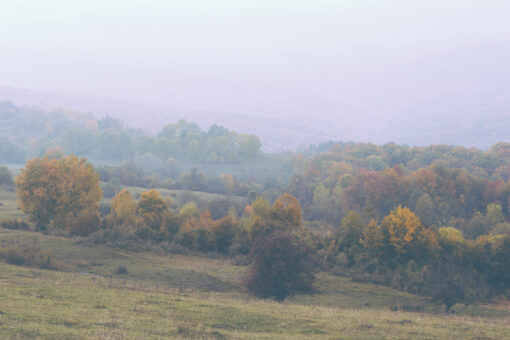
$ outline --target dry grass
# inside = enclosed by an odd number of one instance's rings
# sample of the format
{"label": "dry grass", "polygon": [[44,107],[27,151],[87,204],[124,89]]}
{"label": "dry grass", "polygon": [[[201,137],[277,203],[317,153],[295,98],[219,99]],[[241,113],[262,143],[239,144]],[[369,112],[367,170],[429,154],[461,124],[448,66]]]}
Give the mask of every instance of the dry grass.
{"label": "dry grass", "polygon": [[314,338],[337,339],[443,339],[455,337],[462,339],[502,339],[510,333],[510,318],[481,318],[462,316],[443,316],[372,309],[350,309],[305,305],[288,302],[283,304],[241,296],[233,297],[223,293],[173,289],[160,285],[81,274],[39,270],[0,264],[0,296],[2,303],[0,309],[0,338],[43,338],[52,339],[67,338],[138,339],[142,338],[257,339],[307,339]]}

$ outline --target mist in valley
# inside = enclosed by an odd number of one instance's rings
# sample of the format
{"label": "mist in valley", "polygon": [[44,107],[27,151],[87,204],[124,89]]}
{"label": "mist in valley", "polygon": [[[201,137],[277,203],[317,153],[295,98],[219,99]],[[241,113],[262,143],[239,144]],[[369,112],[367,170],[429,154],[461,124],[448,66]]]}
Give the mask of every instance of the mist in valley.
{"label": "mist in valley", "polygon": [[393,141],[412,145],[457,144],[486,148],[500,140],[508,140],[506,132],[510,126],[510,66],[510,23],[507,18],[510,7],[505,1],[324,1],[170,1],[89,2],[85,1],[27,1],[8,1],[0,3],[0,99],[13,101],[16,105],[36,105],[50,109],[55,107],[120,118],[132,127],[139,127],[155,133],[163,126],[183,118],[196,122],[205,129],[215,123],[242,132],[256,134],[262,139],[264,150],[275,152],[330,140],[365,141],[381,144]]}

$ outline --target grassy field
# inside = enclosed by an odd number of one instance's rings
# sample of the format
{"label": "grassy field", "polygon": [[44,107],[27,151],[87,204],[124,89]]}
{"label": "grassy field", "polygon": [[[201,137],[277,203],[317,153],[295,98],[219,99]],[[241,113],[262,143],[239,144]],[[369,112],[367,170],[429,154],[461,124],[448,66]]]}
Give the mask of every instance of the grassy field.
{"label": "grassy field", "polygon": [[[265,301],[248,296],[241,287],[241,280],[248,268],[230,264],[229,260],[190,255],[157,254],[146,252],[135,253],[81,244],[72,239],[23,231],[0,229],[0,243],[9,244],[36,237],[42,249],[51,249],[58,270],[45,270],[15,266],[0,263],[0,338],[40,338],[45,339],[94,338],[117,339],[167,338],[225,339],[405,339],[443,339],[455,337],[459,339],[503,339],[510,336],[510,313],[506,307],[456,307],[456,315],[444,316],[425,298],[370,284],[352,282],[346,278],[318,273],[316,294],[294,296],[284,303]],[[391,311],[408,305],[421,312]],[[118,266],[126,266],[126,274],[116,273]]]}
{"label": "grassy field", "polygon": [[23,218],[22,212],[18,209],[16,199],[16,193],[13,191],[9,191],[4,188],[0,187],[0,221],[7,219],[18,218]]}
{"label": "grassy field", "polygon": [[[459,339],[510,339],[510,305],[506,302],[493,306],[454,306],[455,315],[441,315],[441,309],[426,298],[371,284],[353,282],[347,278],[317,272],[316,294],[294,296],[282,303],[261,300],[248,296],[242,288],[242,279],[248,271],[248,267],[232,265],[228,259],[191,255],[168,254],[163,252],[128,252],[84,243],[82,239],[40,234],[28,231],[0,229],[0,247],[21,243],[35,239],[42,250],[51,250],[55,270],[49,270],[14,266],[0,262],[0,339],[38,338],[43,339],[137,339],[152,338],[231,339],[443,339],[455,337]],[[16,208],[15,193],[0,189],[0,220],[8,218],[21,218],[22,214]],[[162,190],[164,196],[173,196],[174,192]],[[121,267],[127,268],[125,273],[118,273]],[[138,188],[130,188],[135,195]]]}
{"label": "grassy field", "polygon": [[[190,195],[204,201],[210,201],[216,199],[227,199],[227,196],[222,194],[210,193],[196,191],[184,190],[172,189],[158,188],[154,190],[157,190],[163,197],[167,197],[172,199],[176,206],[180,206],[185,202],[181,202],[182,194]],[[148,191],[149,189],[139,187],[127,186],[121,186],[128,190],[133,196],[138,197],[144,192]],[[246,197],[242,196],[232,196],[228,199],[235,203],[246,203]]]}

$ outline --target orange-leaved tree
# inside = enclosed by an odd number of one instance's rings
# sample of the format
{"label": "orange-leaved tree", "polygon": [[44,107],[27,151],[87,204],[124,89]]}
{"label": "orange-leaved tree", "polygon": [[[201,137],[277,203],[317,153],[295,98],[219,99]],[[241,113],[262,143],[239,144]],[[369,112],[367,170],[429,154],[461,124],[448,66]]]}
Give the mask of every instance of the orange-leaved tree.
{"label": "orange-leaved tree", "polygon": [[71,155],[59,159],[46,157],[29,160],[16,179],[17,196],[21,210],[28,215],[30,220],[35,223],[38,230],[51,224],[56,227],[63,229],[72,226],[79,228],[76,223],[76,219],[92,220],[84,217],[84,211],[89,215],[96,214],[102,194],[99,182],[99,176],[94,170],[91,164],[84,159]]}

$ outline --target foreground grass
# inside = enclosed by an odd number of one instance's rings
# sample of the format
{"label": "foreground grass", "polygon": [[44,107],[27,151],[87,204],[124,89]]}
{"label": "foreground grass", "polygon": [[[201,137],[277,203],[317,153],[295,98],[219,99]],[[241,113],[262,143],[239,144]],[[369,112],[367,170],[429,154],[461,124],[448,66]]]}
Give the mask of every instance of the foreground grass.
{"label": "foreground grass", "polygon": [[289,302],[283,304],[244,297],[234,297],[223,293],[198,291],[190,289],[179,290],[135,280],[112,279],[95,275],[39,270],[0,264],[0,338],[41,338],[45,339],[92,338],[121,339],[160,338],[209,338],[213,339],[262,338],[305,339],[310,338],[389,339],[442,339],[454,337],[461,339],[502,339],[510,335],[510,318],[477,318],[461,316],[438,316],[405,312],[395,312],[373,309],[349,309],[306,305]]}
{"label": "foreground grass", "polygon": [[[0,229],[0,242],[4,244],[15,243],[27,238],[37,237],[42,249],[51,249],[58,269],[52,271],[21,267],[0,263],[0,338],[18,338],[64,339],[75,338],[131,339],[152,338],[242,339],[297,339],[314,338],[337,339],[443,339],[455,337],[462,339],[502,339],[510,337],[510,312],[502,305],[499,309],[484,307],[456,307],[457,316],[444,316],[436,311],[428,299],[377,285],[353,282],[346,278],[318,273],[317,294],[293,296],[283,304],[251,298],[243,292],[240,281],[248,268],[229,264],[228,260],[187,255],[159,254],[144,252],[135,253],[77,243],[73,239],[24,231]],[[391,311],[407,306],[418,312]],[[126,267],[127,273],[119,274],[115,271],[120,266]]]}

